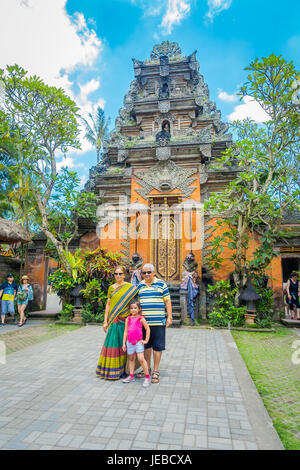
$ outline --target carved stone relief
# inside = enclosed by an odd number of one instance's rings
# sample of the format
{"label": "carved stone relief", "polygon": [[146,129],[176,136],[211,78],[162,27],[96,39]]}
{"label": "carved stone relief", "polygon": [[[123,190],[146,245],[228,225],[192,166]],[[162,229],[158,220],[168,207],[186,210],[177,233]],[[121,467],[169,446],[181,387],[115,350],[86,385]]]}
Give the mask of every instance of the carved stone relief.
{"label": "carved stone relief", "polygon": [[171,151],[170,147],[164,146],[162,147],[157,147],[156,150],[156,158],[159,160],[166,160],[170,158],[171,156]]}
{"label": "carved stone relief", "polygon": [[206,127],[198,131],[197,130],[197,134],[202,143],[210,143],[212,139],[211,136],[211,131],[212,125],[210,125]]}
{"label": "carved stone relief", "polygon": [[169,192],[176,188],[183,192],[187,198],[191,195],[195,188],[189,186],[197,179],[191,177],[198,170],[189,168],[181,168],[169,159],[160,161],[152,168],[145,172],[141,170],[136,172],[138,183],[144,188],[135,190],[145,199],[148,199],[148,195],[153,189],[157,189],[158,191]]}
{"label": "carved stone relief", "polygon": [[117,159],[118,163],[122,163],[123,162],[128,158],[129,152],[127,149],[119,149],[118,152],[118,157]]}
{"label": "carved stone relief", "polygon": [[199,148],[201,156],[201,162],[204,163],[210,160],[211,158],[211,144],[201,144]]}
{"label": "carved stone relief", "polygon": [[170,101],[168,100],[162,100],[158,101],[158,110],[162,113],[168,113],[170,109]]}

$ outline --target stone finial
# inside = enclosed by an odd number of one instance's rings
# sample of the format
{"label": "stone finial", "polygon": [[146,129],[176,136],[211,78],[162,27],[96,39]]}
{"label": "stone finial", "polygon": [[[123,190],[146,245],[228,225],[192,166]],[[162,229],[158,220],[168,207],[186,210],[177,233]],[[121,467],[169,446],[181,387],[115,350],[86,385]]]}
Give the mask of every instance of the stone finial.
{"label": "stone finial", "polygon": [[181,56],[181,50],[178,44],[179,43],[174,42],[170,43],[169,41],[164,41],[160,44],[158,44],[154,46],[152,51],[151,54],[151,60],[155,60],[160,58],[162,56],[168,56],[169,58],[179,56]]}

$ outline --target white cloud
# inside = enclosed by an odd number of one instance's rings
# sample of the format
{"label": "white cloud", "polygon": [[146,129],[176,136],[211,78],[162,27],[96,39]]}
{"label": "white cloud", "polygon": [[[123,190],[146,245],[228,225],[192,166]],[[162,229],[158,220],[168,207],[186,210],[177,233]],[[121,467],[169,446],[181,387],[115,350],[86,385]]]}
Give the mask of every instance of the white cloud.
{"label": "white cloud", "polygon": [[239,98],[234,94],[231,95],[221,89],[218,89],[218,98],[222,100],[222,101],[229,102],[233,102],[237,100]]}
{"label": "white cloud", "polygon": [[78,12],[71,18],[65,10],[66,0],[27,0],[26,2],[18,0],[1,0],[0,30],[0,43],[6,46],[1,49],[0,67],[16,63],[28,70],[30,74],[35,74],[39,76],[49,84],[57,86],[63,86],[68,92],[71,86],[68,76],[77,67],[89,67],[94,63],[101,49],[101,42],[94,30],[88,28],[84,16]]}
{"label": "white cloud", "polygon": [[71,168],[82,167],[85,165],[82,163],[76,163],[72,157],[68,156],[64,157],[63,158],[60,162],[57,163],[57,172],[58,172],[63,168],[61,167],[66,167],[70,169]]}
{"label": "white cloud", "polygon": [[226,117],[231,121],[241,120],[249,118],[255,121],[255,122],[262,123],[270,120],[270,116],[265,112],[258,102],[253,99],[253,98],[249,96],[245,96],[243,99],[244,103],[236,106],[231,114]]}
{"label": "white cloud", "polygon": [[208,5],[209,9],[206,15],[211,21],[213,20],[215,16],[219,14],[221,11],[229,9],[231,5],[232,0],[208,0]]}
{"label": "white cloud", "polygon": [[191,6],[190,4],[190,0],[168,0],[167,10],[162,20],[161,26],[163,30],[163,34],[167,35],[172,33],[173,25],[179,24],[182,20],[190,11]]}

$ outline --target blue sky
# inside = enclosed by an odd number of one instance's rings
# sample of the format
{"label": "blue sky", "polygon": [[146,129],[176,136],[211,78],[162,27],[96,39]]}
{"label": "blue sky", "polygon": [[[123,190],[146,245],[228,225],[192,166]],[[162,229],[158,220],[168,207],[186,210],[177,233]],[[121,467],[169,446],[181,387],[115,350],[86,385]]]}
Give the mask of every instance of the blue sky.
{"label": "blue sky", "polygon": [[[249,115],[258,120],[262,119],[260,110],[253,107],[253,103],[240,103],[235,95],[247,75],[243,68],[257,57],[267,56],[272,53],[281,54],[299,68],[300,58],[300,0],[289,0],[285,2],[274,0],[84,0],[0,0],[0,43],[6,45],[1,52],[0,67],[14,63],[21,65],[31,73],[39,74],[47,83],[62,86],[77,102],[85,115],[99,105],[103,106],[107,116],[111,116],[112,128],[133,76],[132,57],[142,60],[149,58],[153,45],[165,40],[178,42],[184,56],[196,50],[201,73],[209,87],[211,96],[221,111],[225,122],[237,116]],[[83,151],[74,153],[70,151],[64,163],[78,171],[83,183],[88,175],[88,170],[96,161],[96,154],[83,140]],[[62,165],[62,156],[58,160]]]}

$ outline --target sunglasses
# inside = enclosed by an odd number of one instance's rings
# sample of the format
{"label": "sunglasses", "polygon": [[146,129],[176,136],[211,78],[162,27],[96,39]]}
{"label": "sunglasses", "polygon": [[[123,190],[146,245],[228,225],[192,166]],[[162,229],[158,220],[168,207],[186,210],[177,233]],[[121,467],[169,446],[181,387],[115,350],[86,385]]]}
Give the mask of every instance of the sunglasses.
{"label": "sunglasses", "polygon": [[143,276],[144,275],[146,274],[150,274],[153,272],[151,271],[142,271]]}
{"label": "sunglasses", "polygon": [[115,276],[120,276],[124,275],[124,273],[114,273]]}

